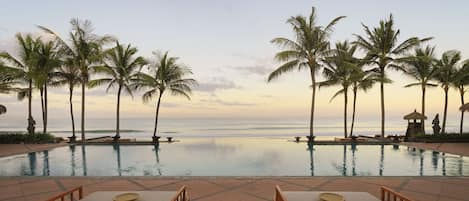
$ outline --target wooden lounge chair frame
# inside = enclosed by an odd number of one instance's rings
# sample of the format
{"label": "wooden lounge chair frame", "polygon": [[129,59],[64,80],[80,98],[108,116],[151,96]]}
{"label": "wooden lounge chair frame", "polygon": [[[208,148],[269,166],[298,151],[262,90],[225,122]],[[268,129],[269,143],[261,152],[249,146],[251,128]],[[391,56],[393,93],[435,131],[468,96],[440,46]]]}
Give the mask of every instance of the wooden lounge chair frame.
{"label": "wooden lounge chair frame", "polygon": [[275,188],[275,193],[273,199],[273,201],[287,201],[287,200],[282,193],[282,191],[278,185],[276,185]]}
{"label": "wooden lounge chair frame", "polygon": [[[74,188],[67,191],[58,195],[48,199],[47,201],[55,201],[61,199],[59,200],[64,201],[67,196],[69,196],[70,200],[70,201],[74,201],[79,200],[83,198],[83,187],[81,186]],[[74,197],[74,193],[75,194],[78,193],[78,197]]]}
{"label": "wooden lounge chair frame", "polygon": [[414,201],[409,198],[389,188],[382,186],[381,189],[381,201]]}
{"label": "wooden lounge chair frame", "polygon": [[177,192],[175,196],[170,200],[173,201],[188,201],[190,200],[189,195],[186,189],[186,186],[182,186]]}

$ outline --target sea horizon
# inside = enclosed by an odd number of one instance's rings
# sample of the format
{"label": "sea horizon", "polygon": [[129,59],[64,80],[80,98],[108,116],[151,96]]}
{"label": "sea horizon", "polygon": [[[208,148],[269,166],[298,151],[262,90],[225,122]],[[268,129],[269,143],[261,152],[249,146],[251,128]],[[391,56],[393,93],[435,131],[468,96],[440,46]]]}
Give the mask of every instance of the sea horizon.
{"label": "sea horizon", "polygon": [[[168,136],[177,137],[282,137],[305,136],[309,135],[309,119],[270,119],[254,118],[250,119],[240,118],[163,118],[159,120],[158,135],[164,137]],[[139,117],[135,118],[122,118],[120,122],[121,137],[125,138],[150,138],[153,133],[154,123],[154,119],[148,118]],[[314,133],[316,137],[323,138],[343,137],[343,123],[340,118],[318,118],[315,120]],[[115,134],[115,118],[86,118],[86,137],[90,138],[104,136],[111,136]],[[380,128],[379,119],[369,119],[355,122],[354,131],[354,135],[373,136],[380,133]],[[51,118],[48,123],[48,132],[59,137],[66,137],[71,136],[71,122],[67,119],[61,119]],[[405,135],[407,124],[406,120],[394,118],[386,121],[386,135]],[[3,132],[8,131],[26,131],[26,122],[16,121],[0,121],[0,126]],[[459,126],[456,122],[448,122],[447,129],[450,132],[458,132]],[[80,138],[80,120],[75,123],[76,131],[76,135]],[[42,132],[42,124],[39,119],[36,126],[36,132]],[[427,119],[426,132],[430,134],[432,132],[430,123]],[[350,133],[350,121],[346,132]],[[465,126],[465,130],[469,130],[469,126]]]}

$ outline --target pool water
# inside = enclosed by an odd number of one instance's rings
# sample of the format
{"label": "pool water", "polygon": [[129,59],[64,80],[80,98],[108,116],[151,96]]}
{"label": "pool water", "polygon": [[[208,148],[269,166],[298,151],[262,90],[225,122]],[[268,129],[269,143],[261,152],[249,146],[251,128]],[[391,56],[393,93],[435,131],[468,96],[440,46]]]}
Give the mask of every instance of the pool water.
{"label": "pool water", "polygon": [[381,145],[317,145],[309,146],[305,143],[294,143],[281,138],[180,138],[181,141],[169,144],[163,143],[158,146],[148,145],[103,145],[71,146],[61,147],[46,151],[23,154],[0,158],[0,176],[307,176],[469,176],[469,158],[445,153],[426,150],[414,150],[403,146]]}

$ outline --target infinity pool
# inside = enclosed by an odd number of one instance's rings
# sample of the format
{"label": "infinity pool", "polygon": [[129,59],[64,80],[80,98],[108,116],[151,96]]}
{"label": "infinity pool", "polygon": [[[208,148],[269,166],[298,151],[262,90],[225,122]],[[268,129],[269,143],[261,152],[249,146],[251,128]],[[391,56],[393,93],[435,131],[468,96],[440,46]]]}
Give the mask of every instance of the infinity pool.
{"label": "infinity pool", "polygon": [[305,143],[288,142],[286,139],[274,138],[181,138],[181,142],[156,146],[150,145],[122,145],[118,146],[106,145],[71,146],[56,148],[49,151],[36,152],[0,158],[0,176],[151,176],[296,176],[469,176],[469,158],[460,156],[424,150],[412,150],[404,146],[380,145],[319,145],[309,146]]}

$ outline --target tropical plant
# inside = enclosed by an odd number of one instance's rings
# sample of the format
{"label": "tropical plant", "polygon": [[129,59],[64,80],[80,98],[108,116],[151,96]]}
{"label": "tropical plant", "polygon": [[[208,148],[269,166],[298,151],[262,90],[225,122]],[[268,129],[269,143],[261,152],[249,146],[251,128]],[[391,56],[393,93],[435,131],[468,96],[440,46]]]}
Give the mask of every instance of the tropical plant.
{"label": "tropical plant", "polygon": [[139,81],[135,87],[138,89],[148,89],[142,96],[144,102],[151,100],[154,96],[158,95],[156,106],[155,119],[155,124],[153,132],[153,139],[155,142],[156,138],[159,112],[161,99],[165,91],[169,91],[173,95],[180,95],[190,99],[191,87],[198,83],[192,78],[184,78],[188,75],[192,74],[191,70],[183,65],[178,63],[178,57],[169,57],[167,52],[163,55],[156,53],[157,61],[154,63],[149,65],[149,73],[138,73]]}
{"label": "tropical plant", "polygon": [[398,44],[398,39],[400,34],[400,30],[395,28],[393,17],[391,14],[389,19],[381,20],[378,27],[371,29],[367,26],[363,25],[366,36],[355,35],[357,40],[353,43],[366,52],[365,60],[369,63],[378,66],[373,70],[379,73],[380,91],[381,121],[381,137],[384,138],[385,130],[385,113],[384,90],[384,84],[388,79],[385,71],[389,68],[398,70],[402,70],[401,66],[397,65],[395,61],[398,60],[401,55],[407,52],[411,49],[417,46],[422,42],[431,39],[431,38],[420,39],[416,37],[412,37],[405,40],[402,43]]}
{"label": "tropical plant", "polygon": [[461,55],[459,51],[454,50],[450,50],[443,53],[441,59],[437,60],[436,65],[437,69],[438,67],[438,72],[436,76],[436,79],[440,84],[444,91],[445,95],[445,100],[443,117],[442,128],[442,133],[445,133],[446,129],[447,110],[448,102],[448,93],[449,89],[452,84],[455,77],[455,74],[457,67],[458,64],[461,59]]}
{"label": "tropical plant", "polygon": [[[378,78],[377,73],[374,72],[370,70],[363,70],[364,65],[363,61],[358,61],[357,65],[358,69],[352,72],[351,79],[351,86],[353,94],[352,116],[352,120],[351,125],[349,137],[355,136],[353,134],[353,133],[356,114],[356,105],[358,94],[358,90],[361,90],[365,92],[370,89],[371,89],[374,84],[378,81],[377,76]],[[389,80],[385,80],[385,82],[389,82]]]}
{"label": "tropical plant", "polygon": [[100,66],[93,68],[96,72],[105,74],[107,78],[102,78],[90,81],[90,85],[91,87],[104,84],[107,84],[107,92],[112,86],[117,86],[117,97],[116,120],[116,134],[114,138],[116,140],[120,139],[120,128],[119,124],[120,116],[120,99],[122,90],[123,90],[132,96],[132,85],[135,85],[138,80],[138,74],[142,67],[147,63],[143,57],[136,57],[137,48],[131,46],[130,44],[126,46],[121,44],[116,40],[116,46],[106,51],[104,55],[104,66]]}
{"label": "tropical plant", "polygon": [[73,95],[74,87],[80,84],[81,82],[80,75],[80,71],[78,67],[72,64],[70,64],[64,63],[61,67],[57,69],[53,76],[54,80],[53,79],[52,85],[59,86],[63,85],[67,85],[68,87],[69,93],[69,97],[70,113],[72,125],[72,132],[71,141],[74,142],[76,138],[75,125],[73,107]]}
{"label": "tropical plant", "polygon": [[103,46],[114,39],[109,36],[100,36],[93,34],[93,30],[91,22],[89,20],[81,21],[78,19],[71,19],[72,30],[69,35],[70,37],[70,45],[57,34],[50,29],[39,25],[39,28],[50,34],[54,35],[59,43],[62,49],[61,51],[65,54],[67,64],[76,66],[80,69],[81,92],[81,139],[84,143],[85,141],[85,90],[90,78],[90,69],[99,64],[102,59]]}
{"label": "tropical plant", "polygon": [[0,53],[0,58],[8,64],[2,68],[8,68],[12,79],[16,80],[21,83],[25,83],[29,86],[25,89],[23,89],[18,92],[18,99],[23,100],[26,96],[28,99],[28,123],[27,130],[29,134],[34,134],[35,128],[35,123],[34,119],[32,115],[32,99],[33,81],[35,74],[35,69],[34,62],[35,52],[37,48],[37,42],[38,38],[34,38],[32,35],[28,34],[24,37],[21,33],[17,33],[15,36],[20,48],[19,47],[18,58],[9,53],[5,52]]}
{"label": "tropical plant", "polygon": [[[405,73],[417,81],[417,82],[405,85],[405,87],[409,87],[418,86],[420,87],[422,92],[421,103],[421,112],[425,117],[425,103],[426,87],[435,87],[439,85],[429,82],[433,80],[438,71],[434,66],[435,60],[434,51],[434,47],[428,46],[424,48],[416,48],[414,53],[405,57],[401,59],[402,62],[405,66]],[[425,128],[424,123],[426,122],[422,121],[422,127]]]}
{"label": "tropical plant", "polygon": [[276,54],[275,59],[280,62],[285,62],[271,73],[268,77],[269,82],[277,78],[284,73],[292,71],[296,69],[308,69],[311,77],[312,96],[310,118],[310,137],[313,138],[314,134],[314,112],[315,108],[316,82],[316,73],[321,67],[321,62],[330,49],[330,45],[329,38],[336,23],[346,16],[341,16],[334,19],[325,27],[319,26],[317,23],[316,9],[312,6],[312,12],[308,18],[301,15],[289,18],[287,22],[292,26],[294,34],[294,39],[290,39],[281,37],[273,39],[271,42],[285,49],[284,50]]}
{"label": "tropical plant", "polygon": [[340,42],[335,44],[336,48],[333,52],[333,56],[328,56],[322,61],[325,65],[323,70],[323,74],[326,80],[319,83],[319,87],[339,85],[341,86],[341,89],[335,93],[331,99],[331,101],[340,94],[344,94],[344,137],[347,138],[347,119],[348,90],[352,83],[352,77],[353,73],[361,68],[357,67],[360,65],[359,59],[355,58],[354,54],[357,48],[355,45],[351,45],[348,41]]}
{"label": "tropical plant", "polygon": [[40,93],[42,113],[43,123],[43,133],[47,133],[48,111],[48,86],[51,82],[54,71],[61,65],[61,56],[56,41],[44,41],[38,38],[37,43],[37,47],[34,58],[35,70],[36,72],[33,80],[36,86],[35,87],[39,89]]}
{"label": "tropical plant", "polygon": [[[467,89],[468,88],[465,87],[469,85],[469,60],[466,60],[463,64],[461,68],[460,68],[455,71],[454,78],[452,83],[454,88],[458,91],[460,95],[461,105],[465,104],[464,100],[464,96]],[[464,133],[463,132],[464,114],[464,110],[461,111],[460,126],[460,134]]]}

